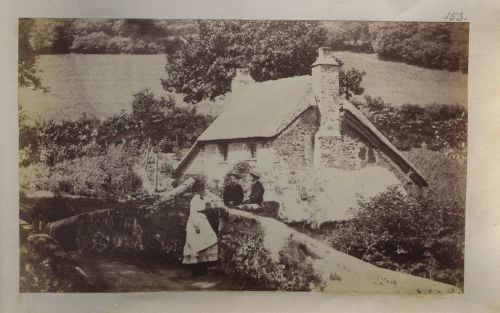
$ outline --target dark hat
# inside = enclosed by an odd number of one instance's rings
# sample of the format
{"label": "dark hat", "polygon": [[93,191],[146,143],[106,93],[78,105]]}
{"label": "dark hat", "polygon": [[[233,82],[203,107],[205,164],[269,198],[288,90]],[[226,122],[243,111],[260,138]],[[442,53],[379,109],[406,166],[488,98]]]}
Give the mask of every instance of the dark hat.
{"label": "dark hat", "polygon": [[195,180],[194,184],[193,182],[192,188],[193,192],[197,192],[205,189],[205,183],[201,180]]}

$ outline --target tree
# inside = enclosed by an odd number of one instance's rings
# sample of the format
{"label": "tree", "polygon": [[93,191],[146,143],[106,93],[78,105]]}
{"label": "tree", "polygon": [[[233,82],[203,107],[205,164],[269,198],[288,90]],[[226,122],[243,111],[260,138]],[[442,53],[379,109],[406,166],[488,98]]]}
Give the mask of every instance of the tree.
{"label": "tree", "polygon": [[333,22],[323,22],[322,26],[326,28],[328,33],[327,36],[327,45],[336,50],[369,53],[373,53],[372,44],[372,37],[369,30],[372,23],[368,22],[340,21]]}
{"label": "tree", "polygon": [[38,75],[39,71],[37,67],[38,57],[34,48],[33,47],[32,32],[34,25],[34,19],[19,19],[19,32],[18,51],[19,55],[18,62],[18,76],[19,86],[24,87],[31,87],[34,89],[39,89],[44,91],[48,91],[47,87],[43,86],[41,79]]}
{"label": "tree", "polygon": [[[316,22],[276,21],[199,21],[198,26],[198,33],[185,35],[185,43],[182,51],[168,57],[166,67],[167,77],[162,80],[162,85],[167,91],[185,94],[184,101],[191,103],[196,103],[204,99],[212,100],[230,91],[230,84],[236,68],[246,67],[250,69],[251,76],[258,82],[300,75],[307,75],[311,73],[311,65],[317,57],[317,49],[326,42],[326,29],[322,27]],[[348,71],[341,70],[340,78],[341,92],[349,98],[354,94],[360,94],[364,91],[360,86],[363,72],[352,69]]]}
{"label": "tree", "polygon": [[153,93],[146,89],[134,95],[132,106],[131,122],[135,125],[135,133],[140,136],[139,140],[142,141],[150,140],[154,146],[162,145],[161,150],[172,151],[173,147],[180,147],[185,148],[191,146],[196,139],[210,124],[211,120],[205,116],[197,114],[195,107],[191,106],[185,107],[178,107],[172,97],[156,97]]}
{"label": "tree", "polygon": [[398,61],[429,68],[440,69],[446,69],[454,71],[459,70],[467,73],[468,41],[468,28],[467,24],[461,23],[414,23],[388,22],[374,25],[371,29],[373,40],[373,49],[381,59],[385,59],[393,61]]}
{"label": "tree", "polygon": [[340,94],[345,96],[345,98],[349,100],[354,95],[361,95],[365,89],[361,85],[362,79],[366,72],[362,71],[352,68],[346,71],[342,69],[343,64],[344,64],[342,60],[338,58],[335,59],[341,68],[339,72],[339,80]]}
{"label": "tree", "polygon": [[253,78],[257,81],[262,81],[276,79],[298,75],[305,75],[310,73],[310,65],[315,61],[317,48],[325,41],[325,31],[315,22],[265,21],[199,21],[198,26],[198,33],[185,36],[184,49],[178,53],[168,57],[166,69],[167,77],[161,81],[166,90],[184,94],[187,102],[196,103],[204,99],[213,99],[230,91],[230,84],[235,68],[248,67]]}
{"label": "tree", "polygon": [[132,113],[131,117],[137,127],[137,131],[141,134],[143,140],[148,139],[152,140],[155,145],[162,139],[165,134],[165,128],[169,125],[165,125],[166,111],[176,105],[172,98],[166,98],[162,97],[158,98],[147,89],[135,94],[132,104]]}

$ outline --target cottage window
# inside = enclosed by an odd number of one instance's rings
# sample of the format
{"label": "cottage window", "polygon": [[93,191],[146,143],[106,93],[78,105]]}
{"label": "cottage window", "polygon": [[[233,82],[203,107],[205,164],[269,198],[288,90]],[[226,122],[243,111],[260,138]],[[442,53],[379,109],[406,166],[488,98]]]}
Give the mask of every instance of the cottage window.
{"label": "cottage window", "polygon": [[220,144],[218,145],[220,154],[221,154],[223,161],[227,161],[228,155],[228,144],[226,143],[224,144]]}
{"label": "cottage window", "polygon": [[256,159],[257,157],[257,144],[253,143],[248,145],[250,151],[251,159]]}
{"label": "cottage window", "polygon": [[368,163],[374,163],[376,162],[376,158],[374,150],[371,147],[368,151]]}

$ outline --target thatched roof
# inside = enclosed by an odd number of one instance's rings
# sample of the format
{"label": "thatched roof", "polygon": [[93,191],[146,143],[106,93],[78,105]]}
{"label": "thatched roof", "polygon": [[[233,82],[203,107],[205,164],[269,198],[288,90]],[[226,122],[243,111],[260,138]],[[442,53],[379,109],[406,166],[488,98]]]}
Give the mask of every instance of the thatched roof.
{"label": "thatched roof", "polygon": [[202,134],[198,139],[199,142],[206,141],[252,138],[270,138],[276,136],[310,105],[311,88],[311,76],[299,76],[251,84],[243,89],[229,95],[222,101],[226,102],[225,109],[220,115]]}

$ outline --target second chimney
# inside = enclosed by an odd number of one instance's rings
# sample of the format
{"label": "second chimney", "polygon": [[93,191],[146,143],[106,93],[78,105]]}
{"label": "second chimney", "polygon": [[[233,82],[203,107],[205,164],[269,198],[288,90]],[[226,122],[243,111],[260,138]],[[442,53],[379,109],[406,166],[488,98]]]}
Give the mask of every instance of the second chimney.
{"label": "second chimney", "polygon": [[253,78],[252,78],[250,74],[250,70],[247,68],[237,68],[236,71],[235,77],[233,79],[231,83],[231,92],[237,92],[243,89],[249,84],[251,84],[255,82]]}
{"label": "second chimney", "polygon": [[340,129],[340,113],[341,103],[339,97],[339,65],[334,58],[332,49],[326,47],[319,48],[317,60],[312,65],[312,81],[314,97],[318,106],[320,118],[320,127],[315,135],[314,148],[314,156],[313,163],[314,167],[319,169],[327,167],[343,168],[343,153],[344,149]]}

